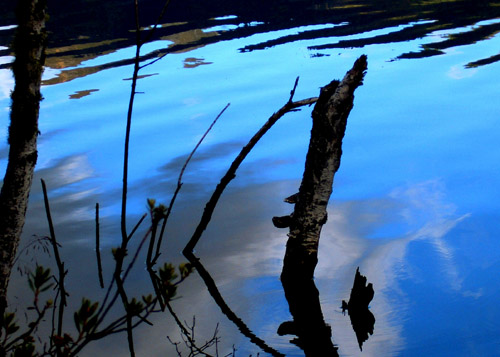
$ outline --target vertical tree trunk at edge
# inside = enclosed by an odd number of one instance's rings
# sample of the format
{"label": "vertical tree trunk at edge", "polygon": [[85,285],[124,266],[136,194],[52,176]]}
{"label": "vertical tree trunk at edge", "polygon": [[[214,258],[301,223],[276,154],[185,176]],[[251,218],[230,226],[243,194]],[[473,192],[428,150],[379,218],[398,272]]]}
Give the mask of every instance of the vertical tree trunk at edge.
{"label": "vertical tree trunk at edge", "polygon": [[39,103],[41,99],[40,88],[45,56],[46,32],[45,28],[46,12],[46,0],[19,0],[17,12],[18,24],[17,32],[13,44],[15,59],[13,66],[13,71],[15,79],[15,88],[12,94],[11,115],[11,123],[9,129],[9,142],[10,146],[8,164],[0,196],[0,325],[3,324],[3,317],[7,303],[6,297],[8,284],[13,263],[24,224],[34,169],[37,159],[37,146]]}

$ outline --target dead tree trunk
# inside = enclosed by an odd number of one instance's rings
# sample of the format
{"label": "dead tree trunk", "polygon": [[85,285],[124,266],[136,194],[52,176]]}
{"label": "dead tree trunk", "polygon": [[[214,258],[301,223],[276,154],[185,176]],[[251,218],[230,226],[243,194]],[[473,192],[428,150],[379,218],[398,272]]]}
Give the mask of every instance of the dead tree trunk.
{"label": "dead tree trunk", "polygon": [[16,84],[12,94],[11,117],[11,123],[9,129],[9,141],[10,147],[8,164],[0,196],[0,322],[3,323],[3,317],[6,306],[6,295],[10,274],[24,224],[30,190],[37,157],[38,118],[39,112],[41,77],[45,60],[46,32],[45,28],[46,12],[46,0],[19,0],[17,12],[18,26],[13,45],[15,60],[13,64],[13,71]]}
{"label": "dead tree trunk", "polygon": [[298,337],[292,341],[304,350],[306,356],[338,356],[337,348],[331,341],[331,328],[325,323],[320,304],[319,293],[314,283],[313,276],[317,261],[318,247],[321,229],[327,218],[327,206],[331,194],[334,175],[339,168],[342,151],[341,147],[346,127],[347,118],[353,106],[354,91],[362,82],[367,65],[366,56],[361,56],[341,82],[333,81],[322,89],[312,114],[313,124],[303,179],[298,193],[284,200],[289,203],[295,203],[294,212],[289,216],[273,218],[273,222],[277,228],[290,227],[281,279],[293,321],[283,323],[278,330],[278,334],[292,334]]}
{"label": "dead tree trunk", "polygon": [[294,211],[290,218],[288,239],[282,275],[282,280],[289,278],[295,279],[299,276],[305,278],[312,279],[317,262],[317,253],[321,229],[327,218],[327,206],[332,190],[334,175],[339,168],[342,151],[342,144],[347,122],[347,118],[353,106],[354,90],[361,85],[367,65],[366,56],[362,55],[355,63],[352,69],[347,73],[342,81],[333,81],[321,89],[321,93],[312,113],[313,123],[310,142],[302,181],[299,192],[295,197],[295,206]]}

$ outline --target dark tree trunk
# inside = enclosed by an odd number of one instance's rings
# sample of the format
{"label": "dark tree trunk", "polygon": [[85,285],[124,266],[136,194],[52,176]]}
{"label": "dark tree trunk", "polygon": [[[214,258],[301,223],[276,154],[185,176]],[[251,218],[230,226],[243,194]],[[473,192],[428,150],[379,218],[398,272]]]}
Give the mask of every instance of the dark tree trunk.
{"label": "dark tree trunk", "polygon": [[37,160],[37,146],[39,103],[41,99],[40,88],[45,56],[46,32],[45,28],[46,12],[46,0],[19,0],[17,14],[19,24],[13,44],[15,55],[13,70],[16,84],[12,94],[11,117],[11,123],[9,129],[9,141],[10,147],[8,164],[0,196],[0,322],[3,322],[3,316],[7,303],[6,298],[9,279],[24,223],[35,164]]}
{"label": "dark tree trunk", "polygon": [[272,218],[274,225],[279,228],[289,227],[288,239],[281,279],[293,321],[283,323],[278,330],[279,334],[292,334],[298,337],[292,341],[304,350],[306,356],[338,356],[337,348],[333,343],[331,329],[324,321],[318,291],[313,281],[314,272],[317,262],[318,247],[321,229],[327,218],[327,206],[331,194],[334,175],[340,166],[341,148],[349,113],[353,106],[354,91],[362,82],[367,65],[366,56],[361,56],[341,82],[334,81],[322,88],[318,100],[312,113],[313,121],[311,136],[302,182],[298,193],[285,199],[286,202],[295,204],[294,212],[289,216]]}
{"label": "dark tree trunk", "polygon": [[353,106],[354,90],[361,85],[367,65],[366,56],[362,55],[357,61],[341,82],[335,80],[321,89],[321,93],[312,113],[313,123],[310,142],[302,182],[298,194],[294,197],[295,207],[289,223],[290,228],[281,280],[289,278],[295,279],[299,277],[312,279],[317,262],[317,254],[321,228],[327,220],[327,206],[332,190],[334,176],[340,165],[342,150],[342,142],[345,132],[348,116]]}

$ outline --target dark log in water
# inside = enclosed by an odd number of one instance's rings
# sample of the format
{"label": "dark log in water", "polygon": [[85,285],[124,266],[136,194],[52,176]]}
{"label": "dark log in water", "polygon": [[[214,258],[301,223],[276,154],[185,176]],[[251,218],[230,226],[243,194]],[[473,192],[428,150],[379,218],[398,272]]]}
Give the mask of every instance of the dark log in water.
{"label": "dark log in water", "polygon": [[313,124],[303,178],[298,194],[286,198],[284,202],[296,204],[291,216],[272,218],[276,227],[290,227],[281,279],[293,321],[283,323],[278,330],[278,334],[292,334],[298,337],[290,341],[302,348],[307,356],[338,356],[337,349],[332,342],[331,328],[324,321],[319,298],[319,293],[313,281],[314,272],[317,262],[318,247],[321,229],[327,218],[327,206],[331,194],[334,175],[339,168],[342,151],[341,147],[347,123],[347,118],[353,106],[354,90],[361,85],[367,66],[366,56],[362,55],[341,82],[334,81],[322,88],[321,92],[312,114]]}
{"label": "dark log in water", "polygon": [[34,169],[37,159],[37,144],[39,103],[41,99],[40,88],[44,62],[46,37],[45,23],[46,15],[45,10],[46,0],[23,0],[18,2],[18,20],[19,24],[13,46],[15,57],[13,69],[16,85],[12,94],[11,121],[9,132],[9,141],[10,147],[8,164],[0,196],[0,320],[3,320],[4,311],[6,306],[6,294],[10,273],[25,220],[25,216]]}

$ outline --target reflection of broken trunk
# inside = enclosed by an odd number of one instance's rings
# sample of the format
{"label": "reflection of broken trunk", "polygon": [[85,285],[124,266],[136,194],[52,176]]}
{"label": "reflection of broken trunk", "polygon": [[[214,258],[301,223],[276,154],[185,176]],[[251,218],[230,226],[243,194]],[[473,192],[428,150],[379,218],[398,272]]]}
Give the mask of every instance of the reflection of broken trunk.
{"label": "reflection of broken trunk", "polygon": [[342,151],[341,147],[347,123],[347,118],[353,106],[354,90],[361,85],[367,65],[366,56],[362,55],[341,82],[334,81],[322,88],[319,98],[312,113],[313,124],[302,182],[298,193],[285,199],[285,202],[296,204],[291,216],[274,217],[273,222],[277,228],[289,227],[288,239],[281,279],[294,321],[280,325],[279,334],[292,333],[299,337],[294,342],[302,348],[307,356],[337,356],[337,349],[331,341],[331,329],[324,321],[319,300],[319,294],[314,284],[313,277],[317,261],[318,247],[321,229],[327,218],[327,206],[331,194],[334,175],[339,168]]}
{"label": "reflection of broken trunk", "polygon": [[331,338],[332,336],[331,327],[325,323],[320,305],[319,292],[312,279],[304,279],[294,282],[283,282],[286,298],[293,317],[293,321],[282,322],[277,331],[279,335],[294,335],[298,337],[293,339],[290,342],[296,345],[304,351],[306,356],[338,356],[337,349],[332,342]]}
{"label": "reflection of broken trunk", "polygon": [[373,335],[375,321],[375,317],[368,309],[369,304],[374,296],[374,291],[373,286],[370,282],[367,286],[367,278],[359,273],[359,268],[358,266],[350,296],[349,302],[342,301],[342,309],[344,313],[347,310],[350,317],[352,326],[355,332],[360,349],[361,350],[364,342],[369,339],[369,334]]}
{"label": "reflection of broken trunk", "polygon": [[[245,333],[247,329],[242,322],[235,318],[221,296],[214,282],[200,264],[199,259],[192,252],[209,223],[218,201],[228,184],[235,176],[238,168],[248,154],[260,139],[274,124],[283,115],[302,106],[317,103],[313,112],[313,126],[310,145],[302,184],[298,194],[287,198],[286,202],[295,204],[295,211],[290,217],[274,218],[275,224],[282,227],[290,227],[290,231],[283,270],[281,278],[294,320],[280,327],[280,333],[287,334],[292,332],[300,336],[298,343],[308,355],[334,356],[338,355],[331,341],[331,329],[324,322],[319,301],[319,294],[312,279],[317,260],[317,249],[321,227],[326,221],[326,207],[332,190],[333,176],[340,164],[341,145],[345,130],[347,117],[353,105],[353,92],[361,84],[367,64],[364,54],[355,63],[353,68],[347,73],[342,82],[334,81],[322,88],[319,98],[310,98],[296,102],[292,101],[298,80],[291,92],[289,101],[268,120],[241,151],[217,186],[206,206],[197,228],[183,250],[183,254],[199,272],[221,310]],[[245,334],[265,351],[272,350],[253,334]],[[301,333],[315,326],[314,333]],[[273,350],[272,355],[282,355]]]}

